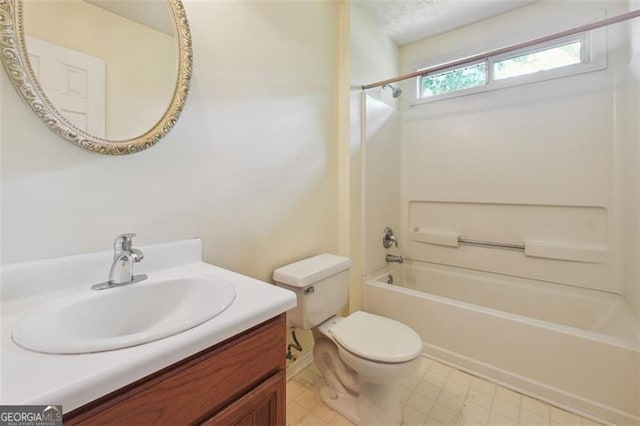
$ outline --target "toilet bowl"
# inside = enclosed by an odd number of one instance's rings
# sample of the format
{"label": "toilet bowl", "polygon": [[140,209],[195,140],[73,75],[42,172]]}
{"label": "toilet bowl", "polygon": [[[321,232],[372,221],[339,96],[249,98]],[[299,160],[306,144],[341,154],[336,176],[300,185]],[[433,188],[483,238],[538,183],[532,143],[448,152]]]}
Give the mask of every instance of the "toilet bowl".
{"label": "toilet bowl", "polygon": [[327,405],[358,425],[400,425],[402,418],[399,397],[396,393],[395,383],[414,374],[420,366],[423,343],[418,334],[405,324],[381,316],[359,311],[345,317],[336,315],[347,301],[349,258],[324,253],[280,268],[273,273],[276,284],[295,291],[299,305],[288,313],[288,320],[294,326],[312,330],[314,338],[314,361],[328,384],[320,390],[321,398]]}
{"label": "toilet bowl", "polygon": [[[400,380],[412,376],[420,368],[422,349],[422,342],[417,333],[402,323],[369,313],[358,311],[345,318],[337,316],[331,318],[314,329],[314,361],[329,384],[320,391],[323,402],[355,423],[365,425],[379,424],[390,425],[400,424],[402,419],[400,401],[394,385]],[[335,386],[336,379],[342,386]]]}

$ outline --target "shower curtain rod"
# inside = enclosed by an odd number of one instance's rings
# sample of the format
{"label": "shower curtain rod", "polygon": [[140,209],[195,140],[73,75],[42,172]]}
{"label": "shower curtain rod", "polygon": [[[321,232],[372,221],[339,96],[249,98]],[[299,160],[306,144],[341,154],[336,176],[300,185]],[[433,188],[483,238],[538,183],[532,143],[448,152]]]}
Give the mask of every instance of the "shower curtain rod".
{"label": "shower curtain rod", "polygon": [[640,9],[639,9],[578,27],[522,42],[474,55],[465,58],[430,67],[417,71],[392,78],[361,86],[363,90],[374,88],[431,73],[444,70],[453,67],[489,57],[509,52],[556,39],[588,31],[635,18],[640,17]]}

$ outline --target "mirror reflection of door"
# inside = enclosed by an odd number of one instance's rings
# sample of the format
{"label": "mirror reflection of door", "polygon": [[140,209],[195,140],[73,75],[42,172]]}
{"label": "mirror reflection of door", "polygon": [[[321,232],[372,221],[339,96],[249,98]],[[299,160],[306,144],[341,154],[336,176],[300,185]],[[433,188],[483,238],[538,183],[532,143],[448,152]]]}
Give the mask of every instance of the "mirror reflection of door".
{"label": "mirror reflection of door", "polygon": [[66,119],[76,127],[86,132],[101,138],[105,138],[105,74],[106,64],[104,60],[67,48],[32,37],[27,36],[27,42],[29,46],[29,56],[33,71],[49,99]]}
{"label": "mirror reflection of door", "polygon": [[[90,135],[115,141],[137,137],[145,133],[163,117],[171,101],[176,87],[178,64],[177,46],[171,14],[166,0],[24,0],[23,5],[23,23],[25,35],[106,61],[105,80],[105,125],[102,133],[87,131]],[[42,83],[43,91],[60,113],[79,128],[84,119],[81,114],[61,111],[68,108],[68,96],[63,103],[58,103],[56,94]],[[73,75],[67,73],[74,90],[80,87],[80,72]],[[27,38],[26,45],[29,56],[33,57],[32,39]],[[82,68],[73,65],[72,69]]]}

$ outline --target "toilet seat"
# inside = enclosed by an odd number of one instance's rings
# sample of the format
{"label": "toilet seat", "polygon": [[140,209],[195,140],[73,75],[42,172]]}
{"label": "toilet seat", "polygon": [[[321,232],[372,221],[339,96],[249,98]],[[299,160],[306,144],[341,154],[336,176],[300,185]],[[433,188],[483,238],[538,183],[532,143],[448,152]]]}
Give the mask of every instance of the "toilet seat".
{"label": "toilet seat", "polygon": [[354,355],[374,362],[393,363],[401,363],[411,361],[423,353],[423,343],[419,335],[407,325],[391,319],[361,311],[357,311],[332,326],[330,331],[336,342],[347,351]]}

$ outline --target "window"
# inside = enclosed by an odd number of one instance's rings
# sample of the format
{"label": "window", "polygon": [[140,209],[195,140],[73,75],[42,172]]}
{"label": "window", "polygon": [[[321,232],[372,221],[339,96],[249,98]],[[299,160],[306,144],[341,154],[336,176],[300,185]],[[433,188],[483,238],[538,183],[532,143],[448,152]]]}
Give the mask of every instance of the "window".
{"label": "window", "polygon": [[514,56],[509,58],[494,62],[494,79],[498,80],[506,78],[515,77],[541,71],[545,71],[553,69],[581,63],[582,61],[582,40],[578,40],[563,45],[551,47],[534,52]]}
{"label": "window", "polygon": [[598,55],[594,58],[593,34],[585,33],[523,49],[503,55],[491,56],[441,71],[423,75],[418,78],[416,97],[415,102],[419,103],[522,84],[606,68],[602,37],[598,38]]}
{"label": "window", "polygon": [[486,62],[483,62],[475,64],[456,68],[442,72],[421,77],[421,97],[427,97],[475,87],[487,84],[487,66]]}

